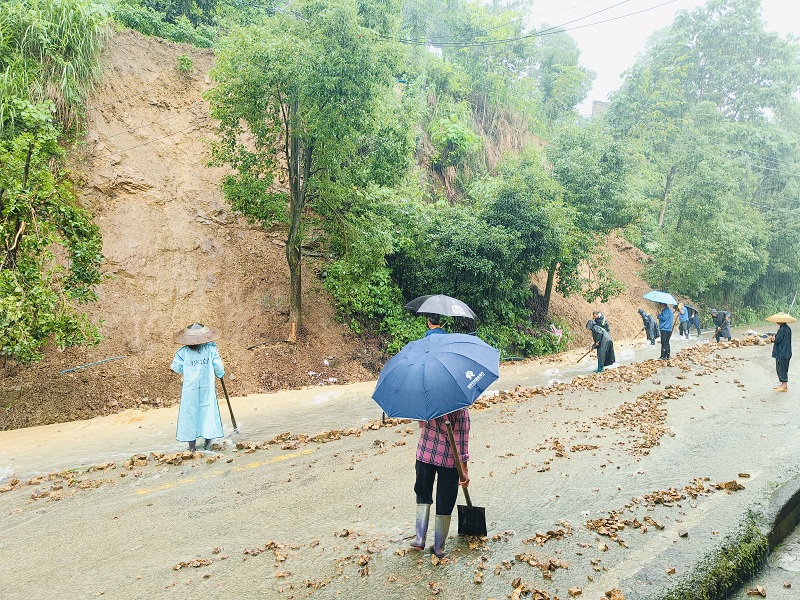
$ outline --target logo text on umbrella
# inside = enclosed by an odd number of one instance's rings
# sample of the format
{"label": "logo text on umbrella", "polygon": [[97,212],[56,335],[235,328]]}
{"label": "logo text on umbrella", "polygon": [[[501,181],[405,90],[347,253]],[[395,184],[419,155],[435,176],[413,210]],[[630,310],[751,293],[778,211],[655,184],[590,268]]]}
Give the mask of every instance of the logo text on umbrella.
{"label": "logo text on umbrella", "polygon": [[471,389],[483,378],[485,373],[482,370],[477,376],[471,371],[466,371],[465,374],[466,377],[472,381],[467,385],[467,389]]}

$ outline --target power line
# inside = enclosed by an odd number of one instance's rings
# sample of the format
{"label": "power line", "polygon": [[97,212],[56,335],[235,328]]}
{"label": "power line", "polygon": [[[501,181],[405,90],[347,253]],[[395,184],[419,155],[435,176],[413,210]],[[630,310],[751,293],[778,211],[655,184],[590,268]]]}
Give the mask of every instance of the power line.
{"label": "power line", "polygon": [[577,5],[534,15],[530,15],[509,21],[486,30],[487,32],[496,30],[506,26],[525,21],[532,17],[539,19],[542,17],[550,15],[569,11],[590,4],[596,0],[588,0]]}
{"label": "power line", "polygon": [[110,154],[118,154],[137,148],[151,144],[156,142],[190,130],[196,128],[196,123],[182,129],[160,137],[152,139],[147,141],[127,148],[110,151]]}
{"label": "power line", "polygon": [[378,37],[410,45],[463,48],[468,47],[480,47],[500,45],[560,33],[611,22],[646,12],[677,2],[679,0],[669,0],[647,8],[591,23],[569,27],[563,26],[580,21],[620,5],[630,0],[623,1],[594,13],[536,32],[515,37],[496,40],[488,40],[483,42],[418,40],[403,38],[395,38],[378,34]]}
{"label": "power line", "polygon": [[165,122],[171,120],[188,112],[198,106],[201,103],[198,101],[181,111],[164,118],[146,123],[137,127],[114,134],[105,136],[106,139],[111,139],[125,134],[129,134],[140,129],[156,124]]}
{"label": "power line", "polygon": [[112,101],[90,107],[87,110],[87,112],[95,110],[132,98],[138,97],[147,94],[151,90],[147,89],[144,91],[117,99]]}

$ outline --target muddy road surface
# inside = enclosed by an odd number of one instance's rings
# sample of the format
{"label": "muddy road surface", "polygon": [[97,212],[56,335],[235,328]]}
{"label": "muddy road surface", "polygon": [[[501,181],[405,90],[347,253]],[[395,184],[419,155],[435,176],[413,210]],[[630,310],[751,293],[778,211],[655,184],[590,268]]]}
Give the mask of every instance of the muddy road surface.
{"label": "muddy road surface", "polygon": [[747,345],[725,347],[693,342],[674,343],[671,362],[655,360],[659,348],[638,343],[618,344],[617,354],[628,364],[594,375],[591,357],[576,365],[577,352],[543,363],[503,365],[500,380],[472,407],[470,490],[474,504],[486,508],[489,536],[484,539],[458,537],[454,521],[446,559],[438,564],[429,553],[409,549],[414,523],[414,457],[419,428],[416,422],[381,421],[379,408],[369,399],[375,383],[322,388],[233,399],[240,432],[230,434],[214,452],[191,455],[174,438],[175,409],[131,411],[87,421],[0,433],[0,586],[4,598],[367,598],[599,598],[617,589],[627,598],[650,598],[667,588],[740,523],[749,506],[796,472],[793,462],[800,424],[796,390],[777,394],[771,346]]}

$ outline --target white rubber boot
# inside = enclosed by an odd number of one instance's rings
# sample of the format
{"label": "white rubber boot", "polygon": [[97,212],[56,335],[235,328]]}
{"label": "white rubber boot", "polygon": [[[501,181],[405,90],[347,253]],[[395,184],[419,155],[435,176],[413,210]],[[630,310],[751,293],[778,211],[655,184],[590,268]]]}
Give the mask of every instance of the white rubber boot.
{"label": "white rubber boot", "polygon": [[432,549],[432,553],[439,558],[442,558],[445,554],[445,544],[449,531],[451,519],[451,515],[447,515],[445,516],[436,514],[435,519],[434,542]]}
{"label": "white rubber boot", "polygon": [[411,544],[412,547],[420,550],[424,550],[429,522],[430,504],[417,504],[416,515],[416,536],[414,540]]}

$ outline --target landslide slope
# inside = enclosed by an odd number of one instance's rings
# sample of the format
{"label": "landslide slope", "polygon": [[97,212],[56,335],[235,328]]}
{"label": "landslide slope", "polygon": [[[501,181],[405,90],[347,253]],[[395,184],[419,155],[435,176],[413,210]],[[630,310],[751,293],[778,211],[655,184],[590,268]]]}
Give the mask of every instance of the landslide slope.
{"label": "landslide slope", "polygon": [[[304,279],[304,329],[296,345],[286,344],[288,274],[281,230],[266,231],[231,212],[218,188],[223,169],[208,167],[208,142],[215,134],[202,93],[211,86],[208,74],[214,60],[213,52],[124,31],[115,35],[104,54],[105,74],[91,98],[85,147],[72,156],[73,177],[82,203],[90,209],[102,231],[108,278],[101,286],[99,301],[87,308],[93,322],[101,324],[103,342],[94,348],[48,349],[44,361],[30,367],[0,366],[0,430],[80,419],[136,407],[165,406],[178,401],[180,379],[168,369],[174,353],[173,333],[193,320],[220,330],[219,348],[226,365],[228,390],[235,395],[314,385],[328,385],[375,378],[384,358],[372,342],[358,338],[336,320],[333,305],[314,274],[316,257],[306,255]],[[646,285],[638,278],[640,252],[618,240],[612,246],[613,267],[629,288],[627,294],[603,307],[618,337],[634,335],[641,326],[635,311]],[[565,317],[577,335],[575,344],[588,344],[588,333],[581,329],[593,307],[582,300],[554,298],[551,312]],[[195,66],[189,75],[178,71],[178,58],[185,53]],[[69,369],[101,361],[106,362],[63,373]],[[248,347],[263,341],[270,342],[249,351]]]}

